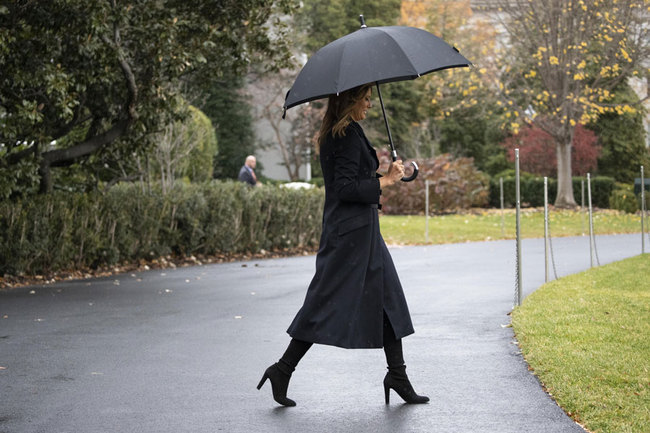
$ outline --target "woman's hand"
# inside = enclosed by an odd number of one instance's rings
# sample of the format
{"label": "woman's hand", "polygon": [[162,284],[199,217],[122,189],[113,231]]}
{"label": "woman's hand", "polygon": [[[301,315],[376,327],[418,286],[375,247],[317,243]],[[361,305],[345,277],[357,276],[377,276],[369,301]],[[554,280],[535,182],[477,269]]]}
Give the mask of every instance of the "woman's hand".
{"label": "woman's hand", "polygon": [[380,188],[385,188],[383,187],[389,186],[401,180],[402,177],[404,177],[405,169],[402,160],[398,160],[391,163],[389,167],[388,173],[379,179],[380,183]]}

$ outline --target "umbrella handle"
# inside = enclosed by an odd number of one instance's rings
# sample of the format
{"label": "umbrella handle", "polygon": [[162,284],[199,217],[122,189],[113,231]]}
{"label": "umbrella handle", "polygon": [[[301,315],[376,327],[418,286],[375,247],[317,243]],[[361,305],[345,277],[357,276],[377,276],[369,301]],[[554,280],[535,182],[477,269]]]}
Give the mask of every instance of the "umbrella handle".
{"label": "umbrella handle", "polygon": [[[406,177],[406,176],[400,179],[404,182],[408,182],[412,181],[417,177],[419,172],[419,168],[416,162],[411,160],[411,164],[413,168],[413,172],[410,176]],[[396,151],[393,150],[391,153],[392,161],[396,161],[397,159],[397,155]]]}
{"label": "umbrella handle", "polygon": [[411,175],[411,176],[406,177],[402,177],[401,181],[402,180],[404,182],[410,182],[414,180],[417,177],[419,172],[419,168],[417,164],[413,161],[411,161],[411,165],[413,166],[413,172]]}

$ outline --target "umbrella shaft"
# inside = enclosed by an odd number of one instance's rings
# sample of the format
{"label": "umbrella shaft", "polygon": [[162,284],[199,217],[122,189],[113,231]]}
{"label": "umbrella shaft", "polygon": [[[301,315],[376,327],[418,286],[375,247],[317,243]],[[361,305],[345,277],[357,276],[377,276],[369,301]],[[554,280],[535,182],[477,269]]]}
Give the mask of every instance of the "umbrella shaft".
{"label": "umbrella shaft", "polygon": [[379,83],[376,83],[377,92],[379,97],[380,103],[385,124],[389,140],[391,151],[391,156],[393,161],[397,161],[397,154],[394,146],[391,132],[389,126],[384,105]]}

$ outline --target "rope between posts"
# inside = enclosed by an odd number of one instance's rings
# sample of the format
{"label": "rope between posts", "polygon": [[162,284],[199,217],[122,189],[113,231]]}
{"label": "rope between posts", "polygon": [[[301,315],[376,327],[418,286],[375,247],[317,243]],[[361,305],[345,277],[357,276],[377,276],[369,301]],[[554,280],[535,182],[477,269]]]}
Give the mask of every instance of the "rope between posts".
{"label": "rope between posts", "polygon": [[590,219],[590,241],[593,245],[593,251],[595,255],[598,267],[599,265],[600,267],[599,255],[598,257],[596,238],[593,221],[593,216],[591,216]]}
{"label": "rope between posts", "polygon": [[554,253],[552,239],[551,230],[550,219],[549,217],[548,229],[549,245],[550,249],[551,261],[553,268],[554,275],[555,279],[558,279],[555,260],[554,259]]}
{"label": "rope between posts", "polygon": [[519,293],[521,289],[519,286],[519,282],[520,268],[521,265],[519,260],[519,256],[517,252],[517,247],[515,243],[515,253],[516,265],[515,280],[514,284],[515,288],[514,300],[513,305],[517,306],[519,301]]}
{"label": "rope between posts", "polygon": [[596,236],[594,232],[593,237],[594,251],[596,258],[596,260],[599,267],[600,265],[600,263],[598,254],[596,240]]}

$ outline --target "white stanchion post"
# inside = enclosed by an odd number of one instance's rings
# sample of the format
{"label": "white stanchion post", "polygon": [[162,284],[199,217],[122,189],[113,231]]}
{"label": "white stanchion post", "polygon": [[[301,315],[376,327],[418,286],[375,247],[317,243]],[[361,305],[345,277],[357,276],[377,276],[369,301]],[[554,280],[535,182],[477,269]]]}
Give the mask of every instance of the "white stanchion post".
{"label": "white stanchion post", "polygon": [[644,170],[644,166],[641,166],[641,228],[642,250],[642,254],[646,253],[645,252],[645,232],[644,227],[645,205],[645,189]]}
{"label": "white stanchion post", "polygon": [[593,222],[592,207],[591,184],[590,173],[587,173],[587,180],[588,202],[589,226],[589,235],[590,257],[590,266],[593,267]]}
{"label": "white stanchion post", "polygon": [[544,244],[545,272],[545,282],[549,282],[549,226],[548,203],[548,177],[544,177],[544,240]]}
{"label": "white stanchion post", "polygon": [[501,217],[501,237],[504,238],[505,236],[505,231],[504,210],[504,198],[503,181],[503,177],[500,177],[500,195]]}
{"label": "white stanchion post", "polygon": [[585,187],[584,189],[585,184],[584,179],[581,179],[581,211],[582,219],[581,217],[582,227],[582,236],[586,235],[585,234]]}
{"label": "white stanchion post", "polygon": [[519,149],[515,149],[515,165],[516,199],[516,244],[517,266],[517,277],[515,299],[515,305],[520,306],[522,302],[522,262],[521,243],[520,220],[520,180],[519,157]]}
{"label": "white stanchion post", "polygon": [[427,178],[425,181],[425,241],[428,245],[429,239],[429,181]]}

